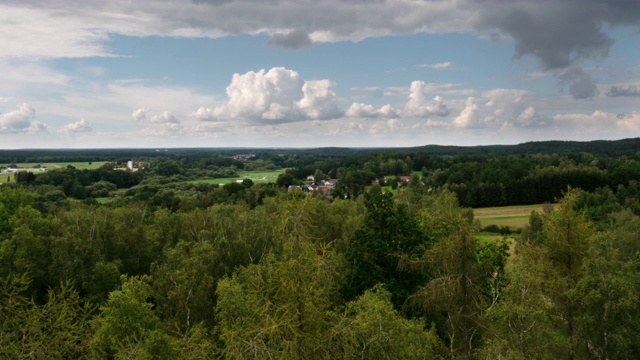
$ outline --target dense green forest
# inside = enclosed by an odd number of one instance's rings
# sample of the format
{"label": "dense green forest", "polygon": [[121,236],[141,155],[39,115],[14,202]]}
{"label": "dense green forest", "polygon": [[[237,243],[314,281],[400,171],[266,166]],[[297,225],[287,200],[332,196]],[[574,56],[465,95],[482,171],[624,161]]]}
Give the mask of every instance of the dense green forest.
{"label": "dense green forest", "polygon": [[[632,359],[640,357],[640,186],[640,140],[618,142],[525,144],[511,147],[445,148],[449,153],[430,152],[425,149],[382,149],[253,150],[253,157],[237,161],[229,156],[250,150],[139,151],[136,155],[119,150],[96,153],[77,150],[59,155],[50,151],[30,151],[30,162],[79,161],[109,161],[97,169],[80,170],[70,166],[40,173],[16,172],[0,185],[0,358],[15,359],[353,359]],[[528,225],[518,234],[486,237],[473,217],[472,207],[544,203],[555,203],[530,216]],[[202,182],[246,170],[280,170],[281,174],[275,182],[258,184],[248,179],[223,185]],[[330,191],[306,190],[302,183],[337,182]],[[136,173],[119,169],[122,162],[134,157],[141,167]],[[0,152],[11,163],[18,165],[23,159]]]}

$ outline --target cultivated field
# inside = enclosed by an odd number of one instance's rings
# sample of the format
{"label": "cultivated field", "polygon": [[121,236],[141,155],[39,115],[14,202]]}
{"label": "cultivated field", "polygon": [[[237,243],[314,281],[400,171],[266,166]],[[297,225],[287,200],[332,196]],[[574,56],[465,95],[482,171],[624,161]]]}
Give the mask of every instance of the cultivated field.
{"label": "cultivated field", "polygon": [[480,221],[481,226],[495,225],[500,226],[508,226],[512,228],[521,228],[527,225],[529,217],[532,211],[542,212],[544,204],[539,204],[537,205],[529,205],[515,206],[497,207],[481,208],[473,209],[474,214],[474,218]]}
{"label": "cultivated field", "polygon": [[271,182],[275,183],[279,175],[285,172],[286,169],[278,169],[280,170],[264,171],[238,171],[238,177],[230,178],[199,179],[195,180],[187,181],[190,183],[197,183],[220,184],[225,184],[235,182],[239,180],[249,179],[256,183],[267,183]]}

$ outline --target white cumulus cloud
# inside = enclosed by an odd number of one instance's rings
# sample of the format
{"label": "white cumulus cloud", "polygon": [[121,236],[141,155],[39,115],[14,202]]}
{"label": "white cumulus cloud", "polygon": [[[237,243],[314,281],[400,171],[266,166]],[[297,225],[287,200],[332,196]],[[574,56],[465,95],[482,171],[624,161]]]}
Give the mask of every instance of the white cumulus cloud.
{"label": "white cumulus cloud", "polygon": [[523,127],[541,127],[546,126],[550,124],[550,119],[540,114],[537,109],[532,106],[528,106],[517,116],[516,120],[516,124]]}
{"label": "white cumulus cloud", "polygon": [[479,115],[478,106],[476,102],[476,99],[472,97],[468,97],[465,103],[465,107],[457,117],[453,121],[453,126],[457,128],[463,128],[474,127],[479,124]]}
{"label": "white cumulus cloud", "polygon": [[551,119],[543,114],[541,114],[535,106],[531,105],[529,98],[530,94],[527,90],[498,88],[483,92],[479,98],[471,97],[467,98],[462,109],[457,117],[452,121],[451,126],[458,128],[478,128],[482,127],[499,129],[500,128],[528,128],[549,126],[551,123]]}
{"label": "white cumulus cloud", "polygon": [[62,129],[65,132],[71,132],[69,133],[78,132],[87,132],[92,131],[92,127],[91,123],[90,123],[84,119],[79,120],[79,121],[65,125]]}
{"label": "white cumulus cloud", "polygon": [[304,81],[297,72],[283,67],[276,67],[269,70],[251,71],[244,74],[234,74],[231,83],[227,88],[228,101],[224,104],[212,109],[201,107],[190,115],[194,118],[205,121],[213,121],[225,119],[245,121],[266,124],[274,124],[310,120],[321,120],[339,118],[343,113],[335,103],[336,95],[332,89],[336,84],[328,79],[308,81]]}
{"label": "white cumulus cloud", "polygon": [[358,103],[354,103],[346,110],[346,116],[354,118],[396,118],[400,115],[398,113],[391,105],[387,104],[379,108],[375,108],[373,105],[369,104]]}
{"label": "white cumulus cloud", "polygon": [[26,130],[25,132],[28,134],[36,134],[49,133],[51,132],[51,128],[48,124],[37,121],[33,121],[30,125]]}
{"label": "white cumulus cloud", "polygon": [[175,116],[170,111],[163,111],[158,113],[154,113],[148,108],[140,108],[133,111],[132,115],[132,119],[137,125],[141,127],[140,131],[141,135],[161,137],[180,135],[185,133],[185,128]]}
{"label": "white cumulus cloud", "polygon": [[558,127],[571,127],[585,131],[596,132],[601,134],[618,130],[623,134],[628,135],[628,131],[636,131],[640,130],[640,113],[634,112],[623,114],[614,114],[601,110],[596,110],[591,113],[580,113],[558,114],[552,117]]}
{"label": "white cumulus cloud", "polygon": [[489,112],[484,119],[484,123],[507,127],[538,127],[545,126],[550,124],[550,119],[544,116],[533,106],[529,104],[528,98],[531,94],[527,90],[499,88],[483,92],[482,97],[487,100],[483,107]]}
{"label": "white cumulus cloud", "polygon": [[139,123],[145,121],[147,117],[149,110],[148,108],[141,108],[134,110],[132,114],[132,119],[135,123]]}
{"label": "white cumulus cloud", "polygon": [[306,81],[302,87],[303,97],[297,104],[297,106],[307,118],[320,120],[336,118],[342,116],[342,111],[338,109],[338,108],[334,101],[336,96],[332,89],[335,85],[334,82],[324,79],[325,80]]}
{"label": "white cumulus cloud", "polygon": [[12,132],[16,132],[27,131],[30,127],[36,115],[36,110],[28,104],[23,103],[15,110],[0,114],[0,131]]}
{"label": "white cumulus cloud", "polygon": [[399,119],[388,119],[373,123],[369,130],[370,133],[375,134],[384,134],[401,129],[403,126]]}
{"label": "white cumulus cloud", "polygon": [[163,112],[155,115],[151,117],[150,122],[158,124],[168,124],[166,123],[178,124],[179,122],[171,112],[165,111]]}
{"label": "white cumulus cloud", "polygon": [[170,136],[174,136],[181,135],[185,133],[185,127],[178,123],[164,123],[157,126],[144,128],[141,130],[141,134],[147,136],[163,137]]}
{"label": "white cumulus cloud", "polygon": [[450,111],[444,103],[442,97],[437,96],[432,99],[427,98],[426,94],[429,87],[429,85],[422,81],[413,81],[409,90],[409,99],[405,106],[402,115],[406,117],[421,117],[438,116],[443,117],[449,115]]}
{"label": "white cumulus cloud", "polygon": [[196,111],[192,112],[189,116],[199,121],[215,121],[224,115],[222,112],[222,108],[213,109],[204,107],[199,107]]}

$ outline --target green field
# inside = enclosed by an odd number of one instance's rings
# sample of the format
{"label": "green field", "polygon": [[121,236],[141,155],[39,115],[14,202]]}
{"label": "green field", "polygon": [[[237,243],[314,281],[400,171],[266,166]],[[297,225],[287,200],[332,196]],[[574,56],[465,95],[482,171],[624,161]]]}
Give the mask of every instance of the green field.
{"label": "green field", "polygon": [[219,184],[225,184],[235,182],[238,180],[251,179],[255,183],[267,183],[271,182],[275,183],[279,175],[283,173],[287,169],[278,169],[280,170],[264,171],[238,171],[238,177],[230,178],[199,179],[195,180],[188,181],[188,183],[196,183]]}
{"label": "green field", "polygon": [[544,204],[539,204],[537,205],[529,205],[515,206],[497,207],[481,208],[473,209],[474,214],[474,218],[480,221],[481,226],[495,225],[500,226],[508,226],[512,228],[521,228],[527,225],[529,217],[532,211],[542,212]]}
{"label": "green field", "polygon": [[77,169],[82,170],[87,169],[91,170],[92,169],[98,169],[107,162],[101,161],[103,162],[93,162],[90,164],[87,162],[66,162],[48,163],[43,165],[50,169],[61,168],[66,167],[69,165],[73,166]]}
{"label": "green field", "polygon": [[[38,166],[49,169],[63,168],[71,165],[80,170],[87,169],[97,169],[107,162],[101,161],[98,162],[92,162],[90,165],[89,162],[67,162],[45,163],[20,163],[16,164],[19,168],[24,169],[32,169]],[[0,167],[6,168],[11,164],[0,164]]]}

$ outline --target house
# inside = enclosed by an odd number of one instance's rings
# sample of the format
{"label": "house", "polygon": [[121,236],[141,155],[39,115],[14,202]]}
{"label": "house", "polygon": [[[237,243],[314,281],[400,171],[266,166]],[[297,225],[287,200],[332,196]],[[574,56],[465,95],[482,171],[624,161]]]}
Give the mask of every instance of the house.
{"label": "house", "polygon": [[290,192],[295,190],[299,191],[303,191],[311,193],[314,192],[318,192],[324,195],[329,199],[333,199],[332,192],[338,180],[337,179],[323,180],[317,183],[313,181],[312,176],[310,180],[309,176],[307,180],[303,185],[292,185],[288,187],[288,191]]}
{"label": "house", "polygon": [[126,170],[128,170],[134,172],[139,170],[140,163],[135,163],[131,160],[129,160],[126,165]]}
{"label": "house", "polygon": [[256,156],[253,154],[247,153],[249,154],[237,154],[232,156],[233,159],[238,160],[247,160]]}

